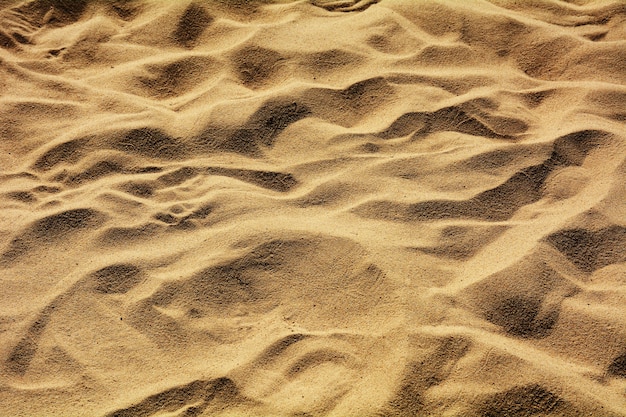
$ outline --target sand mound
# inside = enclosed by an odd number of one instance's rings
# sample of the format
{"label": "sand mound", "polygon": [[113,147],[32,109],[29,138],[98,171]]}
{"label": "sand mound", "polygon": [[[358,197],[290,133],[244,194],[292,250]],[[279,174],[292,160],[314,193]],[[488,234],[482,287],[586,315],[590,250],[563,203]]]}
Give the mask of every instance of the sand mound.
{"label": "sand mound", "polygon": [[4,1],[0,1],[0,382],[0,416],[626,416],[626,5],[620,1],[406,0],[312,1]]}

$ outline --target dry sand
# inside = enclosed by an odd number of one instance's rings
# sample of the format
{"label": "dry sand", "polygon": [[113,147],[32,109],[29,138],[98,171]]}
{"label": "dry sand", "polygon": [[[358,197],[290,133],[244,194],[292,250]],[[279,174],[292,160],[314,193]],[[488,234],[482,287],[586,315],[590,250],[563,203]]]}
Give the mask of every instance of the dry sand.
{"label": "dry sand", "polygon": [[3,0],[0,7],[0,416],[624,416],[626,411],[626,6],[623,1],[496,0],[448,1],[391,0],[274,2],[33,0],[23,3]]}

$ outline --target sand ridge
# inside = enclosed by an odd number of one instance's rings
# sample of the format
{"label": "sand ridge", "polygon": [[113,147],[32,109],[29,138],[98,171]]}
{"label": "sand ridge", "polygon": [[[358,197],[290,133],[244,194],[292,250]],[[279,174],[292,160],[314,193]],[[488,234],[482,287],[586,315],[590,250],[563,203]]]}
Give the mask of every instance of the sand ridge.
{"label": "sand ridge", "polygon": [[0,5],[0,327],[0,416],[626,416],[626,55],[626,5],[620,1],[498,0],[174,1],[1,0]]}

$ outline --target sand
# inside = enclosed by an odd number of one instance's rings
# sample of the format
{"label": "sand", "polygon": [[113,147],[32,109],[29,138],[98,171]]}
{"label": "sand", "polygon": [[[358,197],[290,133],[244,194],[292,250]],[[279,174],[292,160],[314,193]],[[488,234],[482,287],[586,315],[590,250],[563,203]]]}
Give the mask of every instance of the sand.
{"label": "sand", "polygon": [[163,1],[1,0],[0,10],[0,416],[626,416],[626,3],[619,1],[500,0],[227,1]]}

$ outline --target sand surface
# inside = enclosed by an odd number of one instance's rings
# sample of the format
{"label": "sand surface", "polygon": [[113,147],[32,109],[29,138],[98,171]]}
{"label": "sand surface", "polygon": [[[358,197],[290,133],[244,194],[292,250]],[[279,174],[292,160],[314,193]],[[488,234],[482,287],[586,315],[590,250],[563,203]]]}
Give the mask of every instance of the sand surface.
{"label": "sand surface", "polygon": [[138,0],[134,1],[33,0],[23,3],[1,0],[0,13],[0,416],[626,416],[626,3],[622,1],[496,0],[440,1],[392,0],[267,2]]}

